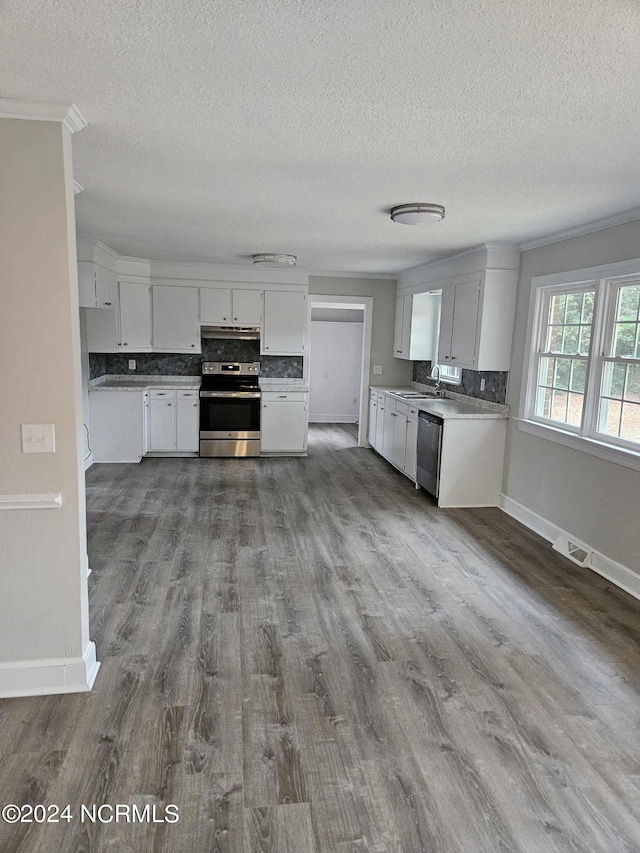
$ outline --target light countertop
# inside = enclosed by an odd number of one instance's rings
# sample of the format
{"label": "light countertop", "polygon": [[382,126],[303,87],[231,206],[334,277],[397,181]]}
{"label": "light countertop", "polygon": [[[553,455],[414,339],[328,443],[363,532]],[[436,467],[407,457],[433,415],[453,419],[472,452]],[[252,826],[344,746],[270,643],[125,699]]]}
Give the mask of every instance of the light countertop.
{"label": "light countertop", "polygon": [[200,376],[176,376],[140,375],[136,376],[122,375],[109,375],[89,382],[89,391],[143,391],[147,389],[153,389],[164,388],[180,390],[196,390],[200,388]]}
{"label": "light countertop", "polygon": [[260,377],[259,382],[261,390],[268,392],[282,393],[291,392],[301,392],[308,393],[309,389],[304,379],[298,378],[287,379],[287,378]]}
{"label": "light countertop", "polygon": [[509,416],[503,412],[494,410],[489,408],[452,399],[433,397],[429,399],[404,398],[399,395],[403,393],[415,392],[416,388],[406,387],[397,387],[393,388],[370,386],[372,390],[386,393],[418,410],[427,412],[443,419],[463,418],[467,419],[505,419]]}

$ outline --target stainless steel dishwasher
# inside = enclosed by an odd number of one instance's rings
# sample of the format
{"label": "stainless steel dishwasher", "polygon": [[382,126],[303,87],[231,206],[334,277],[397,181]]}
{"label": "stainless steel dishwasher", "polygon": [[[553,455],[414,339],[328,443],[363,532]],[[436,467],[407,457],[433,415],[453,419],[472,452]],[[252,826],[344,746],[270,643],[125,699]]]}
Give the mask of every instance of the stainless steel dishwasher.
{"label": "stainless steel dishwasher", "polygon": [[441,445],[443,422],[441,418],[424,411],[420,411],[418,425],[417,464],[417,483],[428,492],[437,498],[439,494]]}

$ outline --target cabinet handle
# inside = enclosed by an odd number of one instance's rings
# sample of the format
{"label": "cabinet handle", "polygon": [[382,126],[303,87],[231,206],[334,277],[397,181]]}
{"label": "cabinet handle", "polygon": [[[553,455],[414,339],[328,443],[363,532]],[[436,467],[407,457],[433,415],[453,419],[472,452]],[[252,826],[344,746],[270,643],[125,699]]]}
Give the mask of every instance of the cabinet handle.
{"label": "cabinet handle", "polygon": [[456,360],[456,357],[455,356],[451,356],[451,360]]}
{"label": "cabinet handle", "polygon": [[194,342],[193,344],[192,342],[191,347],[193,347],[194,349],[195,345]]}
{"label": "cabinet handle", "polygon": [[282,399],[288,399],[288,395],[279,395],[279,398]]}
{"label": "cabinet handle", "polygon": [[168,403],[168,406],[170,407],[173,405],[170,403]]}
{"label": "cabinet handle", "polygon": [[449,359],[449,356],[447,355],[444,356],[445,359]]}
{"label": "cabinet handle", "polygon": [[267,404],[263,404],[263,408],[267,408]]}
{"label": "cabinet handle", "polygon": [[123,346],[127,346],[129,345],[125,342],[124,341]]}
{"label": "cabinet handle", "polygon": [[198,403],[194,403],[193,405],[194,407],[198,407],[199,404]]}
{"label": "cabinet handle", "polygon": [[396,353],[400,353],[403,351],[399,350],[396,350]]}
{"label": "cabinet handle", "polygon": [[234,317],[234,321],[238,321],[238,318],[236,317]]}
{"label": "cabinet handle", "polygon": [[223,321],[226,321],[227,319],[227,317],[223,317]]}
{"label": "cabinet handle", "polygon": [[105,303],[106,306],[111,306],[112,304],[112,303],[108,301],[106,302]]}
{"label": "cabinet handle", "polygon": [[270,348],[267,346],[265,346],[265,350],[267,350]]}

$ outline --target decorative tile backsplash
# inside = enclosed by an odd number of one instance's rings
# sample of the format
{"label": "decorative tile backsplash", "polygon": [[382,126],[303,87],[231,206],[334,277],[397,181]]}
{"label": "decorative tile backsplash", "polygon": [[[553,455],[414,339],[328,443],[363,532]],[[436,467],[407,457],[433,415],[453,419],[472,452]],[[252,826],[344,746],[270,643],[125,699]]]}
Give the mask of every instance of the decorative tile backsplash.
{"label": "decorative tile backsplash", "polygon": [[[258,341],[202,339],[202,354],[154,353],[89,353],[89,378],[94,379],[104,375],[179,375],[191,376],[200,375],[202,361],[217,361],[260,362],[262,376],[282,378],[301,378],[303,374],[303,358],[299,356],[260,356],[260,346]],[[129,359],[136,359],[136,370],[132,371],[127,368]]]}
{"label": "decorative tile backsplash", "polygon": [[[443,388],[468,396],[494,403],[504,405],[506,401],[509,373],[505,372],[484,371],[484,372],[462,369],[462,379],[461,384],[457,385],[442,382]],[[430,377],[432,366],[431,361],[414,361],[413,366],[413,381],[427,385],[435,385],[434,381]],[[483,391],[480,390],[481,381],[484,377],[485,387]]]}

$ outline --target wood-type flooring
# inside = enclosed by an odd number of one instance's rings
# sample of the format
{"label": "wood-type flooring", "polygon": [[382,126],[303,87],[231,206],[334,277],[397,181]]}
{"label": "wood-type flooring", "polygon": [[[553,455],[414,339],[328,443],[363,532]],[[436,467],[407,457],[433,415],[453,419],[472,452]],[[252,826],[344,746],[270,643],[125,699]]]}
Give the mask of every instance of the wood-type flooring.
{"label": "wood-type flooring", "polygon": [[[87,473],[91,626],[102,666],[92,693],[0,701],[0,804],[70,804],[73,821],[54,824],[0,824],[1,853],[78,853],[84,851],[135,853],[634,853],[640,852],[640,602],[553,552],[548,544],[497,509],[443,511],[373,451],[356,448],[354,427],[321,425],[311,427],[308,458],[226,460],[146,459],[139,465],[95,465]],[[155,806],[158,820],[168,803],[179,806],[178,823],[80,822],[79,805]]]}

